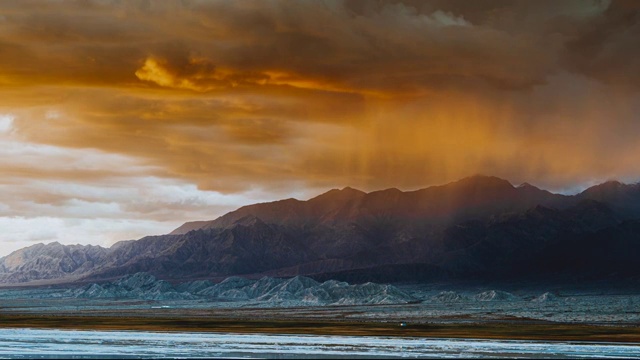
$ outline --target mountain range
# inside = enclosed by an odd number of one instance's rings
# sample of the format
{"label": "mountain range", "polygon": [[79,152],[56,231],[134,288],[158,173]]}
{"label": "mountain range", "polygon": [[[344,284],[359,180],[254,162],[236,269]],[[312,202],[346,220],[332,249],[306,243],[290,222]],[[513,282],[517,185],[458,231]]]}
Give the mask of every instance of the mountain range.
{"label": "mountain range", "polygon": [[320,283],[310,278],[299,276],[287,279],[264,277],[258,280],[252,280],[240,277],[230,277],[218,283],[214,283],[208,280],[199,280],[173,285],[163,280],[158,280],[152,275],[145,273],[136,273],[111,282],[95,283],[68,290],[61,296],[92,299],[107,298],[125,298],[155,300],[185,300],[204,299],[228,302],[251,302],[253,306],[301,306],[334,305],[375,305],[404,303],[416,301],[412,296],[391,285],[376,284],[369,282],[364,284],[352,285],[334,280],[330,280]]}
{"label": "mountain range", "polygon": [[19,250],[0,259],[0,284],[113,280],[129,274],[144,272],[165,280],[223,279],[235,274],[251,278],[308,276],[320,281],[335,279],[353,282],[435,281],[448,280],[574,280],[639,278],[640,269],[640,185],[612,181],[591,187],[576,195],[555,194],[528,184],[513,186],[509,181],[495,177],[477,175],[444,185],[404,192],[397,189],[389,189],[367,193],[351,188],[335,189],[305,201],[290,199],[245,206],[212,220],[186,223],[169,234],[116,243],[110,248],[77,245],[39,244]]}

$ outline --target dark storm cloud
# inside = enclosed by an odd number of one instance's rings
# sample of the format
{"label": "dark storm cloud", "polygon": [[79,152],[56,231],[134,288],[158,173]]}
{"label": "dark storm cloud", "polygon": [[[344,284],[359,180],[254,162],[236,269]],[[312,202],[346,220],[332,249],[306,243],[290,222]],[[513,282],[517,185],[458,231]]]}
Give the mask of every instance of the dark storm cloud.
{"label": "dark storm cloud", "polygon": [[637,90],[640,85],[640,62],[636,60],[640,57],[640,5],[636,2],[614,2],[606,11],[581,25],[573,37],[566,43],[566,63],[568,67],[613,86],[623,86]]}
{"label": "dark storm cloud", "polygon": [[[242,1],[120,2],[116,1],[24,2],[2,4],[0,17],[0,84],[4,84],[0,110],[15,117],[13,131],[25,141],[76,149],[89,148],[139,159],[155,169],[154,175],[180,178],[209,190],[236,192],[252,188],[285,189],[288,182],[310,187],[354,185],[375,188],[392,186],[419,187],[479,172],[558,186],[594,178],[636,174],[640,169],[625,157],[637,147],[625,134],[637,132],[638,34],[637,7],[632,3],[597,1],[495,1]],[[613,156],[623,160],[613,165],[606,161]]]}

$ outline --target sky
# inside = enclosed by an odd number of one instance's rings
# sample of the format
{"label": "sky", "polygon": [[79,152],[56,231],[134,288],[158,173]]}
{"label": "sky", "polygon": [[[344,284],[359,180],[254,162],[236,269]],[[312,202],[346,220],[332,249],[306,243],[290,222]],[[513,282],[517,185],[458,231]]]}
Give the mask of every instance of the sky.
{"label": "sky", "polygon": [[441,184],[476,174],[495,175],[517,184],[527,182],[552,191],[570,193],[609,179],[638,182],[640,173],[640,3],[631,1],[373,1],[102,1],[0,1],[0,256],[36,243],[93,244],[108,246],[118,241],[169,232],[186,221],[213,219],[242,205],[291,197],[306,199],[332,188],[349,186],[369,191],[393,187],[410,190]]}

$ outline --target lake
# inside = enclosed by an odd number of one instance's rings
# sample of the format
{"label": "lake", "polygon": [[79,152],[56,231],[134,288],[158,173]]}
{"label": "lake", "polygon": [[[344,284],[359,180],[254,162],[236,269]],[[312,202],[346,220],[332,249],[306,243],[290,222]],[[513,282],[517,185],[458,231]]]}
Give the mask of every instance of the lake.
{"label": "lake", "polygon": [[58,358],[63,357],[86,358],[163,358],[187,357],[262,358],[359,358],[393,358],[458,358],[462,357],[479,358],[513,357],[536,358],[640,358],[640,344],[522,341],[466,339],[447,339],[396,337],[250,334],[186,332],[104,331],[32,329],[0,329],[0,358]]}

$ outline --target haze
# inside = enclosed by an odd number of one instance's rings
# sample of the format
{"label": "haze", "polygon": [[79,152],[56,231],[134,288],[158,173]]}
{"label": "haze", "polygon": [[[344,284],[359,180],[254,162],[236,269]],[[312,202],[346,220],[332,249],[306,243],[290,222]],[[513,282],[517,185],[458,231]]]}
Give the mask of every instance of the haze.
{"label": "haze", "polygon": [[640,4],[621,1],[495,1],[65,1],[1,1],[0,9],[0,256],[37,242],[111,244],[115,241],[168,232],[186,221],[212,219],[244,204],[290,197],[307,198],[332,188],[351,186],[367,191],[392,187],[408,190],[449,182],[476,173],[498,176],[516,184],[526,181],[550,190],[570,193],[609,178],[633,183],[640,179],[640,60]]}

